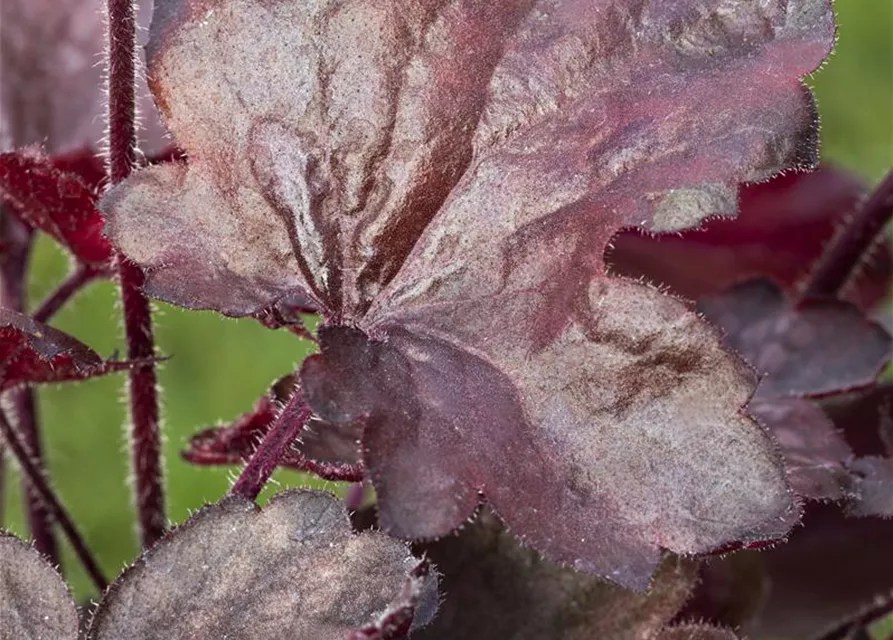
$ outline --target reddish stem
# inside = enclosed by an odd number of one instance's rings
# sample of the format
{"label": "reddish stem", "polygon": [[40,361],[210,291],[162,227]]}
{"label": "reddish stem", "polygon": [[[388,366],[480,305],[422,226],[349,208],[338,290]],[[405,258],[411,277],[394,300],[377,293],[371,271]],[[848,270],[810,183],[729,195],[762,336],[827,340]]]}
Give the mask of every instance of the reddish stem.
{"label": "reddish stem", "polygon": [[46,323],[78,292],[85,286],[101,275],[101,271],[90,267],[80,266],[66,277],[64,281],[51,293],[46,297],[32,314],[33,319],[38,322]]}
{"label": "reddish stem", "polygon": [[[131,457],[135,480],[134,490],[142,547],[147,548],[161,538],[165,530],[164,495],[162,481],[161,441],[155,365],[155,354],[150,305],[142,290],[144,275],[141,269],[123,256],[119,256],[119,272],[129,359],[144,362],[129,371],[129,387],[131,430]],[[136,25],[132,0],[108,0],[108,34],[109,48],[108,91],[108,167],[110,184],[116,184],[128,177],[137,160],[135,113],[135,65]]]}
{"label": "reddish stem", "polygon": [[311,411],[306,402],[301,389],[297,387],[280,415],[279,415],[231,489],[232,494],[242,496],[250,500],[255,500],[289,447],[293,443],[311,415]]}
{"label": "reddish stem", "polygon": [[9,422],[4,414],[0,411],[0,433],[19,464],[23,474],[40,498],[42,503],[67,536],[75,553],[84,566],[88,574],[100,592],[104,591],[108,583],[97,563],[71,519],[48,483],[38,464],[32,458],[24,441]]}
{"label": "reddish stem", "polygon": [[[0,265],[0,298],[3,306],[21,312],[26,311],[25,279],[31,253],[33,233],[27,226],[5,212],[0,220],[0,235],[8,246]],[[42,501],[27,478],[22,477],[22,488],[29,530],[36,549],[55,565],[59,565],[59,553],[53,533],[53,522]],[[19,430],[35,464],[42,469],[44,465],[35,393],[29,388],[11,390],[8,395]]]}
{"label": "reddish stem", "polygon": [[891,171],[864,204],[860,207],[855,216],[835,239],[830,247],[825,253],[803,289],[802,298],[827,297],[836,297],[854,272],[893,215],[893,171]]}

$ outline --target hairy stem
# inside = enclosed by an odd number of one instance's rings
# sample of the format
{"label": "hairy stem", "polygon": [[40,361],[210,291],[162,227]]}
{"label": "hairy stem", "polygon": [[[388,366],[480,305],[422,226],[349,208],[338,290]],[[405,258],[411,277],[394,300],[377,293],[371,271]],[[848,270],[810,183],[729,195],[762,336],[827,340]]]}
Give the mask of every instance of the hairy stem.
{"label": "hairy stem", "polygon": [[43,505],[62,529],[68,538],[76,555],[83,564],[88,574],[101,593],[107,585],[107,581],[97,563],[71,519],[48,483],[41,469],[35,462],[24,439],[17,433],[4,414],[0,411],[0,433],[19,464],[23,474],[40,498]]}
{"label": "hairy stem", "polygon": [[[4,307],[25,313],[27,304],[25,292],[26,275],[31,253],[33,234],[29,228],[10,215],[0,211],[0,235],[7,246],[0,265],[0,302]],[[27,477],[22,476],[23,498],[26,510],[28,526],[35,548],[55,565],[59,564],[58,548],[53,533],[53,521],[38,494]],[[13,389],[8,394],[18,428],[30,452],[33,463],[43,470],[44,464],[36,399],[33,390],[29,388]]]}
{"label": "hairy stem", "polygon": [[844,228],[825,253],[803,289],[802,298],[823,297],[835,297],[851,277],[862,260],[893,215],[893,171],[891,171],[864,204],[860,207],[855,216]]}
{"label": "hairy stem", "polygon": [[47,322],[80,290],[99,276],[101,272],[90,267],[80,266],[70,274],[66,278],[59,286],[44,299],[31,315],[35,321],[43,323]]}
{"label": "hairy stem", "polygon": [[[158,400],[154,357],[155,353],[150,305],[142,290],[144,275],[141,269],[123,256],[119,256],[119,273],[129,358],[143,362],[129,371],[129,390],[131,429],[131,458],[134,475],[134,488],[141,543],[144,548],[153,545],[165,532],[165,518]],[[133,0],[108,0],[108,165],[110,184],[116,184],[128,177],[136,162],[137,154],[135,114],[135,59],[136,29]]]}
{"label": "hairy stem", "polygon": [[312,413],[304,398],[302,391],[298,385],[285,407],[268,432],[231,489],[232,494],[255,500],[275,469],[280,459],[294,441]]}

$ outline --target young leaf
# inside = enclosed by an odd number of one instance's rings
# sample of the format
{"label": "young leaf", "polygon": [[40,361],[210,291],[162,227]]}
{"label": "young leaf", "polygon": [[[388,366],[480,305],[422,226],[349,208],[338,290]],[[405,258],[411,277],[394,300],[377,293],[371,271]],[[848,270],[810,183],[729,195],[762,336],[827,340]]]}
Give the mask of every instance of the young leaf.
{"label": "young leaf", "polygon": [[[840,226],[846,222],[865,193],[864,185],[849,173],[832,167],[824,166],[812,172],[788,172],[765,182],[742,185],[738,190],[739,214],[735,219],[719,218],[706,221],[702,228],[675,234],[651,234],[642,230],[625,230],[614,238],[606,256],[613,272],[627,277],[644,278],[692,301],[717,294],[743,281],[759,277],[770,278],[789,292],[794,291],[820,257]],[[893,264],[890,247],[884,242],[876,247],[846,291],[846,298],[865,310],[889,295]]]}
{"label": "young leaf", "polygon": [[329,328],[321,333],[323,353],[304,364],[301,381],[316,415],[342,427],[362,421],[363,458],[379,496],[383,526],[392,533],[415,539],[445,535],[471,515],[483,494],[517,535],[551,558],[643,588],[663,548],[690,553],[783,532],[791,504],[779,461],[766,434],[739,410],[752,391],[752,378],[707,325],[681,303],[646,286],[606,276],[603,250],[619,228],[635,225],[657,231],[689,228],[712,214],[733,212],[737,182],[765,178],[784,166],[812,164],[816,155],[814,105],[799,79],[816,68],[832,46],[834,20],[828,0],[728,4],[715,0],[646,1],[626,5],[532,0],[449,5],[443,0],[413,3],[353,1],[335,7],[235,0],[159,0],[150,34],[148,67],[153,95],[189,162],[145,169],[109,193],[103,203],[115,243],[148,271],[147,292],[187,307],[258,316],[281,303],[321,311]]}
{"label": "young leaf", "polygon": [[488,640],[496,638],[511,638],[515,640],[588,640],[594,638],[633,640],[650,637],[673,617],[682,606],[697,581],[697,562],[668,556],[654,577],[648,593],[636,593],[540,559],[536,553],[519,545],[490,512],[483,511],[474,523],[455,535],[420,546],[442,574],[441,583],[445,595],[438,614],[431,624],[413,635],[413,640]]}
{"label": "young leaf", "polygon": [[251,502],[232,495],[217,504],[204,508],[146,553],[111,586],[93,616],[87,637],[94,640],[166,638],[236,638],[243,640],[278,638],[312,638],[316,640],[344,640],[349,634],[373,629],[364,637],[386,639],[407,632],[416,603],[436,587],[404,545],[379,533],[352,534],[346,513],[337,498],[321,492],[291,491],[277,494],[262,511]]}
{"label": "young leaf", "polygon": [[[190,438],[188,448],[181,453],[185,460],[198,465],[240,464],[248,460],[279,414],[282,406],[288,398],[294,386],[295,378],[290,375],[279,380],[266,395],[259,399],[251,412],[242,415],[230,425],[202,430]],[[296,470],[312,472],[325,479],[339,481],[361,481],[365,475],[360,457],[359,430],[332,424],[316,418],[307,423],[290,449],[279,461],[280,466]]]}
{"label": "young leaf", "polygon": [[861,311],[848,303],[827,299],[805,300],[794,306],[775,284],[761,279],[740,284],[721,294],[702,299],[697,307],[709,320],[724,330],[726,344],[737,351],[763,376],[757,394],[761,398],[773,398],[783,396],[819,396],[871,386],[893,354],[893,341],[884,329],[867,319]]}
{"label": "young leaf", "polygon": [[74,640],[78,638],[78,615],[76,606],[64,582],[56,570],[51,566],[29,545],[10,534],[0,531],[0,638],[11,640]]}
{"label": "young leaf", "polygon": [[20,151],[13,153],[0,154],[0,196],[11,205],[11,211],[26,223],[47,233],[72,252],[79,261],[87,265],[100,266],[106,265],[111,258],[112,248],[107,238],[103,237],[104,218],[96,207],[97,193],[94,186],[84,182],[79,175],[58,169],[52,159],[37,153]]}
{"label": "young leaf", "polygon": [[84,379],[128,368],[132,363],[111,360],[105,361],[91,349],[74,338],[49,326],[37,323],[28,316],[6,309],[0,309],[0,391],[24,383],[42,383]]}

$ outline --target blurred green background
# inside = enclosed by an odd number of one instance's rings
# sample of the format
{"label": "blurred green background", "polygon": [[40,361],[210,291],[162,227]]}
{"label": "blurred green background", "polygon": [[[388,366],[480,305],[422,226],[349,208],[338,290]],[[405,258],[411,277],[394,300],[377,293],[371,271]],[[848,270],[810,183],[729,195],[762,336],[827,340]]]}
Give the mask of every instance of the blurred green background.
{"label": "blurred green background", "polygon": [[[283,332],[268,331],[253,321],[233,321],[210,313],[188,312],[165,305],[156,305],[157,342],[162,353],[173,357],[160,367],[164,416],[168,518],[179,523],[204,502],[219,499],[227,490],[234,470],[191,467],[180,460],[178,453],[186,439],[202,426],[229,420],[249,408],[275,378],[291,370],[309,351],[309,345]],[[109,576],[115,576],[137,552],[129,490],[125,407],[123,401],[124,377],[113,376],[84,383],[42,388],[39,393],[45,443],[53,483]],[[893,3],[889,0],[837,0],[840,30],[837,51],[811,81],[818,97],[823,129],[823,158],[853,170],[873,185],[893,164]],[[124,350],[117,292],[110,283],[92,286],[57,316],[54,324],[80,338],[104,355]],[[30,293],[34,301],[40,300],[68,271],[67,259],[43,238],[37,246]],[[5,526],[23,534],[18,480],[7,477]],[[82,599],[94,595],[91,585],[63,541],[63,562],[77,596]],[[283,485],[307,484],[308,478],[280,471],[275,478]]]}

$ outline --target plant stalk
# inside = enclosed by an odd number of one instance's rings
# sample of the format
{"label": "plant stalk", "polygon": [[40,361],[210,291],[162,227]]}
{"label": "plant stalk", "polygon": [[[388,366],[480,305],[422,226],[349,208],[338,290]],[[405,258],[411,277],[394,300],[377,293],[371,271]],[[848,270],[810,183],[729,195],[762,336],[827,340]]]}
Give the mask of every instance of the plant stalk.
{"label": "plant stalk", "polygon": [[69,274],[63,282],[41,302],[31,315],[36,322],[47,323],[74,295],[100,275],[100,271],[89,267],[79,266],[76,270]]}
{"label": "plant stalk", "polygon": [[[0,235],[4,240],[8,250],[3,255],[0,267],[0,301],[4,307],[24,313],[27,305],[25,290],[26,275],[32,247],[33,233],[28,227],[6,212],[0,212]],[[59,565],[59,552],[53,532],[53,521],[38,493],[26,475],[21,480],[28,527],[35,548],[55,565]],[[35,394],[30,387],[9,390],[8,395],[18,429],[29,451],[33,463],[42,470],[44,462]]]}
{"label": "plant stalk", "polygon": [[301,387],[297,386],[282,412],[279,415],[231,489],[231,494],[240,495],[250,500],[255,500],[275,469],[280,459],[297,437],[311,415],[311,411],[305,400]]}
{"label": "plant stalk", "polygon": [[99,591],[103,592],[108,583],[92,554],[66,511],[48,483],[40,467],[35,463],[27,445],[10,423],[4,413],[0,412],[0,433],[18,462],[24,476],[39,497],[43,505],[63,530],[76,554]]}
{"label": "plant stalk", "polygon": [[[155,353],[150,303],[142,291],[144,275],[141,269],[119,254],[118,265],[129,359],[142,362],[129,371],[129,390],[131,429],[131,460],[133,469],[135,498],[141,543],[144,548],[152,546],[165,532],[165,515],[161,447],[160,420],[155,363]],[[133,0],[108,0],[108,168],[110,185],[117,184],[129,176],[137,160],[135,89],[136,25]]]}
{"label": "plant stalk", "polygon": [[817,267],[804,286],[801,299],[820,297],[836,297],[854,273],[856,269],[893,215],[893,171],[891,171],[858,210],[855,216],[843,229],[822,257]]}

